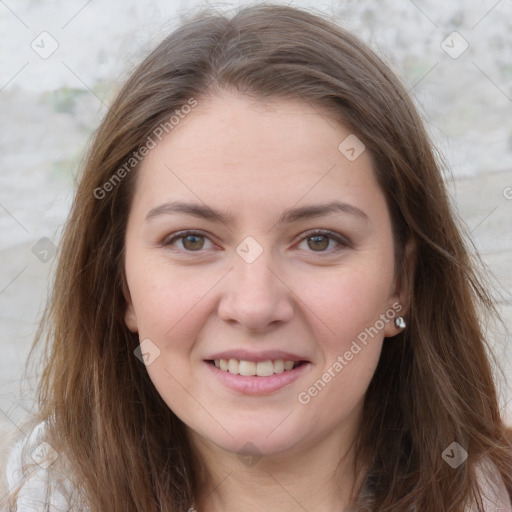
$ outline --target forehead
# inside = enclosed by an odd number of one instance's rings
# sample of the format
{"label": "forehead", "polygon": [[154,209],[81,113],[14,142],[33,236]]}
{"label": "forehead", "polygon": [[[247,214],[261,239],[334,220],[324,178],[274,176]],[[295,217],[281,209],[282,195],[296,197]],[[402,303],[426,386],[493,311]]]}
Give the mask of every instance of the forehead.
{"label": "forehead", "polygon": [[356,196],[365,195],[371,201],[382,195],[374,176],[371,157],[365,150],[355,160],[348,159],[343,152],[345,139],[352,142],[355,135],[347,128],[332,118],[326,110],[299,100],[256,101],[236,94],[227,93],[200,101],[145,158],[139,171],[135,202],[148,208],[171,197],[197,199],[223,207],[228,200],[231,207],[250,208],[290,206],[302,200],[327,202],[332,199],[362,200]]}

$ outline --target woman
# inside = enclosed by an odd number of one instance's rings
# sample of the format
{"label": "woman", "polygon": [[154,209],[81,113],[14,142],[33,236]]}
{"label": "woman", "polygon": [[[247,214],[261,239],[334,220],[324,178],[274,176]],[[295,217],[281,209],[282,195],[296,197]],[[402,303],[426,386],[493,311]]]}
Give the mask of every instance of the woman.
{"label": "woman", "polygon": [[[213,15],[192,20],[165,39],[128,79],[94,137],[64,234],[53,296],[38,337],[46,336],[47,357],[39,391],[40,412],[30,425],[32,436],[19,442],[10,454],[7,470],[10,509],[46,504],[52,510],[128,511],[313,510],[374,511],[511,510],[512,450],[499,409],[485,342],[477,311],[492,312],[492,303],[478,279],[450,207],[441,174],[423,125],[403,87],[385,64],[358,39],[319,16],[290,7],[266,5],[243,9],[231,19]],[[27,474],[18,468],[27,461]]]}

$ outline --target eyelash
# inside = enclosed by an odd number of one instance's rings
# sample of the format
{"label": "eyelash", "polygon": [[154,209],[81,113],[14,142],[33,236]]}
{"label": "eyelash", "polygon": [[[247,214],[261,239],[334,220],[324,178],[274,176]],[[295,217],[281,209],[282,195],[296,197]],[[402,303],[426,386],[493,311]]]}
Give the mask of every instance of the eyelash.
{"label": "eyelash", "polygon": [[[334,252],[337,252],[343,249],[353,247],[349,240],[336,233],[329,230],[313,229],[305,232],[297,243],[300,243],[305,240],[314,236],[323,235],[337,242],[340,245],[330,250],[318,251],[307,251],[313,253],[317,253],[320,255],[328,255]],[[205,233],[195,230],[186,230],[173,234],[171,238],[168,237],[163,241],[162,246],[167,247],[171,246],[175,241],[183,239],[189,236],[202,236],[209,239]],[[193,251],[182,249],[178,249],[178,250],[187,254],[191,254],[204,252],[203,250]]]}

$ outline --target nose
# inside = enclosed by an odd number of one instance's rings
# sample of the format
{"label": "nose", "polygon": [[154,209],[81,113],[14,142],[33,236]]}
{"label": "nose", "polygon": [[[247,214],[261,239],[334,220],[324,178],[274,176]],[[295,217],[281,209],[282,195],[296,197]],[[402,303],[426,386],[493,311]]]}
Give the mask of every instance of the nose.
{"label": "nose", "polygon": [[233,325],[250,331],[263,332],[290,321],[294,313],[294,306],[293,293],[288,287],[286,281],[264,251],[255,261],[249,263],[237,255],[234,255],[234,268],[228,275],[224,283],[224,289],[218,307],[218,314],[221,319]]}

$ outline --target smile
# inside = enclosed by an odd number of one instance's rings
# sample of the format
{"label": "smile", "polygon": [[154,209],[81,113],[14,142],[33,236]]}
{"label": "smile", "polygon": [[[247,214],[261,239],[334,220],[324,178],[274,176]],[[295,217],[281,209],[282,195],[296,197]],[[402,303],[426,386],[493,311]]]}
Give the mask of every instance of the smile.
{"label": "smile", "polygon": [[313,365],[309,362],[304,360],[276,359],[269,359],[262,361],[253,361],[241,359],[221,359],[204,360],[205,364],[210,371],[216,381],[236,392],[243,395],[262,396],[271,394],[285,388],[311,371]]}
{"label": "smile", "polygon": [[215,365],[218,369],[235,375],[248,376],[268,377],[277,374],[292,370],[303,363],[300,361],[295,361],[279,359],[275,360],[260,361],[258,362],[245,360],[229,359],[217,359],[209,362]]}

